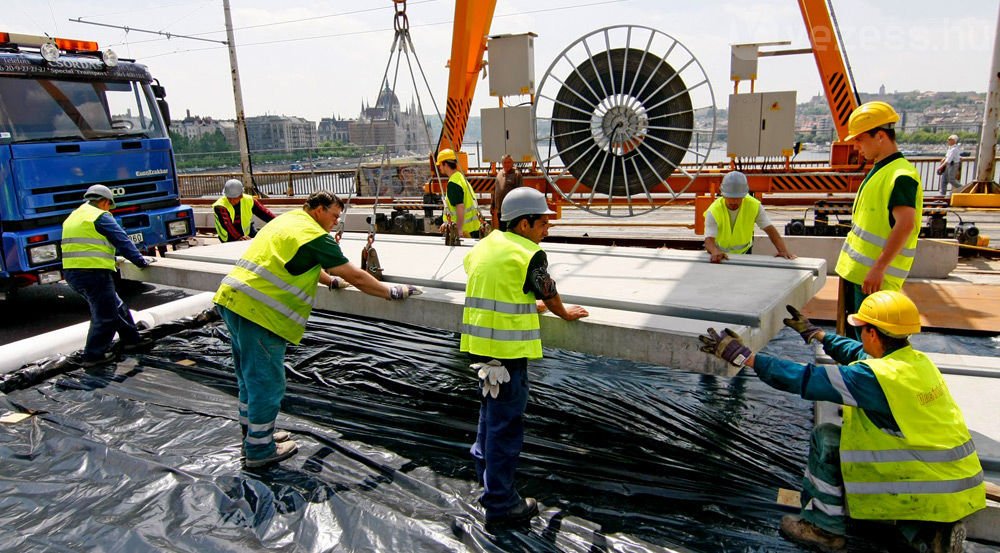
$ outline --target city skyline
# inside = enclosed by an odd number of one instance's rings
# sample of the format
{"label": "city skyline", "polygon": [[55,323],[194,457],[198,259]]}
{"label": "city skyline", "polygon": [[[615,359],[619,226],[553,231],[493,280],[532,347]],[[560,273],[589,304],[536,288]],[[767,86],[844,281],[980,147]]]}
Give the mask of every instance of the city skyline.
{"label": "city skyline", "polygon": [[[392,6],[388,1],[360,6],[354,1],[302,1],[289,6],[254,0],[239,0],[232,7],[246,115],[296,115],[314,121],[334,115],[351,118],[363,101],[375,104],[392,42]],[[225,40],[221,0],[203,0],[163,4],[150,1],[49,0],[45,5],[26,0],[9,0],[5,5],[6,31],[96,40],[124,57],[144,62],[165,87],[173,110],[224,119],[235,117],[227,49],[220,44],[154,36],[71,22],[70,18],[197,36],[214,40]],[[668,33],[690,49],[705,68],[714,89],[716,107],[724,108],[733,83],[729,82],[729,44],[789,40],[793,49],[809,44],[796,2],[785,0],[757,1],[751,9],[743,2],[712,0],[693,5],[653,0],[553,1],[543,5],[525,0],[499,1],[490,34],[535,32],[535,74],[539,81],[553,58],[584,33],[615,24],[641,24]],[[939,18],[940,4],[924,0],[872,4],[858,0],[837,0],[834,6],[858,89],[875,91],[883,84],[890,91],[940,89],[985,92],[997,17],[997,3],[986,0],[968,0],[957,14]],[[407,11],[416,51],[439,109],[443,109],[447,85],[446,61],[450,54],[453,2],[442,0],[410,0]],[[761,59],[757,90],[796,90],[801,98],[811,97],[822,89],[812,57],[801,55]],[[401,102],[408,104],[415,94],[404,62],[395,88]],[[480,80],[472,112],[497,105]],[[435,114],[418,72],[419,94],[426,115]]]}

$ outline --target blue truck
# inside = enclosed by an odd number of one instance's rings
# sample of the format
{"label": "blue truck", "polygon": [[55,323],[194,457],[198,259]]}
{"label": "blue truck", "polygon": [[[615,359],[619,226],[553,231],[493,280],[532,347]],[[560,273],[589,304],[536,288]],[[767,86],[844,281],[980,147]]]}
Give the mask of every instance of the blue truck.
{"label": "blue truck", "polygon": [[92,42],[0,32],[0,236],[3,240],[0,261],[0,299],[20,287],[61,281],[61,222],[83,202],[83,194],[92,184],[104,184],[112,190],[117,205],[112,213],[138,248],[148,253],[184,243],[196,232],[192,209],[180,203],[175,162],[168,133],[169,113],[164,90],[143,65],[120,59],[110,50],[102,51]]}

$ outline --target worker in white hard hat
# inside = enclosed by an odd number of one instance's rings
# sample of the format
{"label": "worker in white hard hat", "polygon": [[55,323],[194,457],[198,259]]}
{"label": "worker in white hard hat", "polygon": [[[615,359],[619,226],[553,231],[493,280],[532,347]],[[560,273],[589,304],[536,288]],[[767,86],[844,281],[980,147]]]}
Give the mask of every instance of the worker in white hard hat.
{"label": "worker in white hard hat", "polygon": [[790,305],[784,324],[799,333],[806,343],[818,342],[837,365],[803,364],[756,353],[744,345],[736,333],[726,328],[721,335],[711,328],[701,338],[703,350],[739,367],[750,366],[766,384],[809,400],[841,404],[843,425],[825,422],[813,428],[806,473],[802,481],[801,513],[782,517],[780,532],[793,541],[825,552],[846,551],[847,520],[886,522],[880,531],[889,550],[944,553],[961,552],[966,530],[961,520],[985,507],[985,489],[982,466],[963,416],[938,368],[925,354],[912,348],[908,337],[921,331],[920,315],[915,304],[900,291],[878,291],[865,298],[857,312],[850,315],[846,322],[860,331],[861,342],[821,330]]}
{"label": "worker in white hard hat", "polygon": [[[857,310],[866,296],[880,290],[900,290],[914,262],[923,207],[923,190],[918,171],[897,149],[894,125],[900,118],[890,104],[872,100],[860,106],[849,116],[847,142],[852,142],[862,158],[875,163],[860,186],[853,203],[851,226],[840,253],[835,270],[840,278],[840,298],[845,309],[838,314],[838,320]],[[850,336],[857,339],[859,335],[850,327],[846,327]]]}
{"label": "worker in white hard hat", "polygon": [[157,259],[143,256],[110,212],[116,204],[113,194],[106,185],[91,185],[84,194],[85,201],[65,219],[62,226],[61,245],[64,278],[71,288],[85,298],[89,307],[91,320],[85,346],[78,359],[80,365],[88,367],[114,360],[115,356],[112,345],[115,334],[119,336],[121,349],[126,352],[138,350],[149,345],[149,341],[141,337],[127,306],[117,293],[114,280],[117,271],[116,252],[141,269],[147,267]]}
{"label": "worker in white hard hat", "polygon": [[[445,196],[445,203],[447,210],[446,216],[450,218],[450,222],[456,225],[460,237],[480,238],[481,221],[476,198],[473,189],[459,169],[456,154],[452,149],[443,149],[437,154],[436,163],[440,172],[449,179]],[[439,228],[443,235],[447,231],[448,220]]]}
{"label": "worker in white hard hat", "polygon": [[759,200],[749,195],[749,189],[746,175],[739,171],[731,171],[723,177],[721,188],[721,196],[714,201],[705,212],[705,248],[710,255],[712,263],[718,263],[729,258],[730,254],[749,254],[753,243],[753,234],[755,225],[764,231],[776,249],[775,256],[793,260],[797,257],[790,253],[781,235],[771,222]]}
{"label": "worker in white hard hat", "polygon": [[528,398],[527,365],[529,360],[542,358],[539,310],[546,309],[565,320],[572,321],[588,316],[587,310],[579,306],[565,306],[547,269],[547,257],[538,244],[548,235],[550,211],[542,193],[530,187],[520,187],[507,194],[501,207],[501,231],[491,232],[474,246],[464,259],[464,267],[468,276],[460,342],[461,351],[469,353],[480,380],[480,409],[477,437],[470,451],[476,463],[477,476],[485,488],[479,501],[483,505],[487,524],[496,526],[525,523],[539,513],[534,498],[522,498],[514,487],[515,470],[522,447],[524,431],[523,417]]}
{"label": "worker in white hard hat", "polygon": [[253,223],[253,217],[257,216],[266,223],[274,219],[275,215],[262,204],[258,199],[244,193],[244,187],[242,181],[235,179],[230,179],[224,184],[223,195],[214,202],[213,207],[216,231],[220,241],[224,243],[233,241],[248,240],[257,234],[257,230]]}

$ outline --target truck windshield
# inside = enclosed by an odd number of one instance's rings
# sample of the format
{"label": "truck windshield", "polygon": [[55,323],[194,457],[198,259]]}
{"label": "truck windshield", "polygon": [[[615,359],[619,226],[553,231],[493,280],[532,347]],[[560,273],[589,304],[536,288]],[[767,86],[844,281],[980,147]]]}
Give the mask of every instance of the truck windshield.
{"label": "truck windshield", "polygon": [[162,123],[146,87],[136,81],[101,82],[51,79],[34,79],[14,77],[0,77],[0,138],[7,138],[15,142],[38,142],[62,140],[95,140],[113,138],[140,138],[165,137]]}

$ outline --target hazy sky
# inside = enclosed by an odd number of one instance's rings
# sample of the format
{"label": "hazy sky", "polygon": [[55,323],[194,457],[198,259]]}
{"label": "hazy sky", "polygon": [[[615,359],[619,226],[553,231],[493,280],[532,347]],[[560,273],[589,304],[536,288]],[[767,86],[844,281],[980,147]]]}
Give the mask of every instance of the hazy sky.
{"label": "hazy sky", "polygon": [[[335,113],[348,118],[356,117],[363,98],[374,104],[391,46],[393,13],[391,0],[231,0],[246,115],[276,114],[299,115],[315,121]],[[4,0],[2,31],[96,40],[124,57],[144,62],[166,88],[174,118],[190,113],[230,119],[235,115],[227,49],[219,44],[124,31],[71,22],[70,18],[225,40],[222,0]],[[693,51],[712,81],[717,106],[724,108],[732,86],[729,80],[730,43],[792,40],[792,49],[809,46],[796,0],[725,1],[721,0],[499,0],[490,34],[534,32],[536,78],[539,82],[552,60],[578,37],[602,27],[624,24],[647,25],[674,37]],[[931,1],[927,0],[833,0],[855,79],[861,92],[875,92],[883,83],[887,90],[939,90],[986,91],[997,18],[998,0]],[[440,110],[445,102],[454,1],[450,0],[409,0],[407,11],[414,44]],[[822,91],[811,55],[762,58],[756,90],[797,90],[799,102]],[[404,67],[397,88],[400,100],[407,104],[414,91]],[[481,80],[473,110],[497,105]],[[421,83],[420,94],[429,115],[429,95]]]}

